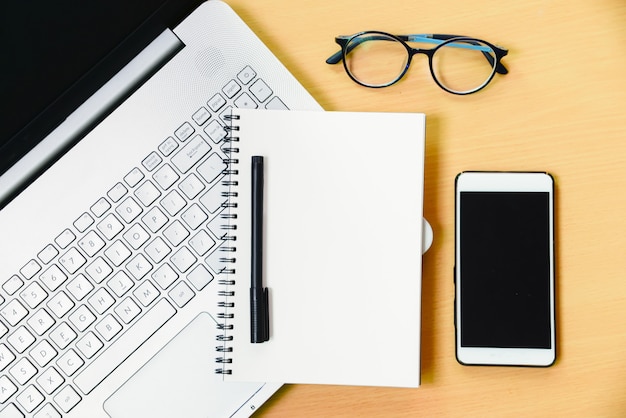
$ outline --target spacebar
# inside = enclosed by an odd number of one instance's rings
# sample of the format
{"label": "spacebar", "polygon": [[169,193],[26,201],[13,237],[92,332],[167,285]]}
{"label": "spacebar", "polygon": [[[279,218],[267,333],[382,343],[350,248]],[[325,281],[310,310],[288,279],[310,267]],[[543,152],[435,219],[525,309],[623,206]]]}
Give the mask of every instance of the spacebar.
{"label": "spacebar", "polygon": [[140,346],[144,342],[172,317],[177,312],[167,300],[161,299],[155,306],[136,322],[116,341],[74,379],[74,383],[85,395],[89,393]]}

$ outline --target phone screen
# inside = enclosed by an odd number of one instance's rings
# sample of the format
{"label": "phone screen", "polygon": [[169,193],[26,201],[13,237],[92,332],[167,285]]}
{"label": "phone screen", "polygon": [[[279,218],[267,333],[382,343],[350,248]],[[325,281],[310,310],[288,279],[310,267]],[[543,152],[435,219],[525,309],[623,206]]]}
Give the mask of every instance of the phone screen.
{"label": "phone screen", "polygon": [[551,306],[550,197],[548,192],[460,192],[460,274],[462,278],[460,282],[460,316],[461,324],[460,345],[466,347],[523,348],[551,348]]}

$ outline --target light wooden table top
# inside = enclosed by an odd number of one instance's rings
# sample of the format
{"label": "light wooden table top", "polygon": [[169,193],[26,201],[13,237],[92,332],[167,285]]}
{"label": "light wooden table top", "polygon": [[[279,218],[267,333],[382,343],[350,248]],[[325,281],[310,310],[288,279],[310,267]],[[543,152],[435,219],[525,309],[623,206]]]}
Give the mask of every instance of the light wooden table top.
{"label": "light wooden table top", "polygon": [[[339,0],[334,1],[226,0],[327,110],[424,112],[427,116],[424,214],[434,228],[435,242],[423,259],[422,386],[417,389],[402,389],[300,385],[285,385],[258,413],[259,417],[344,416],[499,416],[561,416],[626,417],[626,2],[622,0],[529,0],[521,2],[488,0],[463,1]],[[463,170],[542,170],[554,174],[557,187],[557,318],[558,361],[550,368],[463,367],[455,361],[453,315],[454,177]],[[334,36],[373,29],[396,33],[451,33],[478,37],[510,49],[504,61],[511,73],[497,77],[484,91],[465,97],[450,95],[434,85],[425,58],[418,56],[405,80],[392,87],[378,90],[361,87],[349,80],[341,65],[329,66],[323,61],[337,49]]]}

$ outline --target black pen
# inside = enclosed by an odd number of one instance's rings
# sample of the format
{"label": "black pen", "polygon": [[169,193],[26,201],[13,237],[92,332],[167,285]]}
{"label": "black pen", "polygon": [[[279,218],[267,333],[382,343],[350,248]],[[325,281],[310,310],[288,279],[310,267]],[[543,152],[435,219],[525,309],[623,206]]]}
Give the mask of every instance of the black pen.
{"label": "black pen", "polygon": [[251,277],[250,300],[251,328],[251,343],[261,343],[269,340],[269,314],[268,289],[263,287],[263,232],[264,160],[262,156],[252,156],[251,167],[252,194],[251,199],[252,204],[251,259]]}

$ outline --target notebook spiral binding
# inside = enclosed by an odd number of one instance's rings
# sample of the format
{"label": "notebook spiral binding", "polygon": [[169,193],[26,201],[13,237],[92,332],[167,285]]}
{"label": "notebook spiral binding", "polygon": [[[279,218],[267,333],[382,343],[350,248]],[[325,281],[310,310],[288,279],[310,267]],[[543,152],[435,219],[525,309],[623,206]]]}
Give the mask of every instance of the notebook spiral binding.
{"label": "notebook spiral binding", "polygon": [[232,364],[233,360],[230,354],[234,350],[228,343],[233,340],[233,336],[228,334],[228,331],[233,329],[233,325],[228,321],[233,319],[235,315],[233,311],[235,305],[231,298],[235,295],[230,287],[236,283],[231,277],[235,272],[234,268],[236,247],[237,213],[236,214],[238,193],[236,189],[238,185],[237,177],[238,173],[237,165],[240,161],[235,157],[239,150],[237,144],[240,138],[232,134],[240,129],[237,125],[233,125],[233,121],[239,120],[239,115],[227,115],[223,118],[228,122],[225,128],[227,134],[223,141],[222,150],[226,156],[224,162],[227,167],[224,171],[225,176],[221,183],[224,188],[221,196],[228,199],[222,204],[224,211],[219,215],[223,223],[220,227],[224,233],[220,238],[223,242],[219,251],[223,252],[220,261],[226,266],[221,269],[218,284],[222,289],[217,292],[220,299],[217,306],[221,309],[217,316],[221,322],[216,326],[220,332],[215,339],[220,343],[216,348],[218,355],[215,360],[218,366],[215,370],[216,374],[231,375],[233,370],[228,368],[228,364]]}

